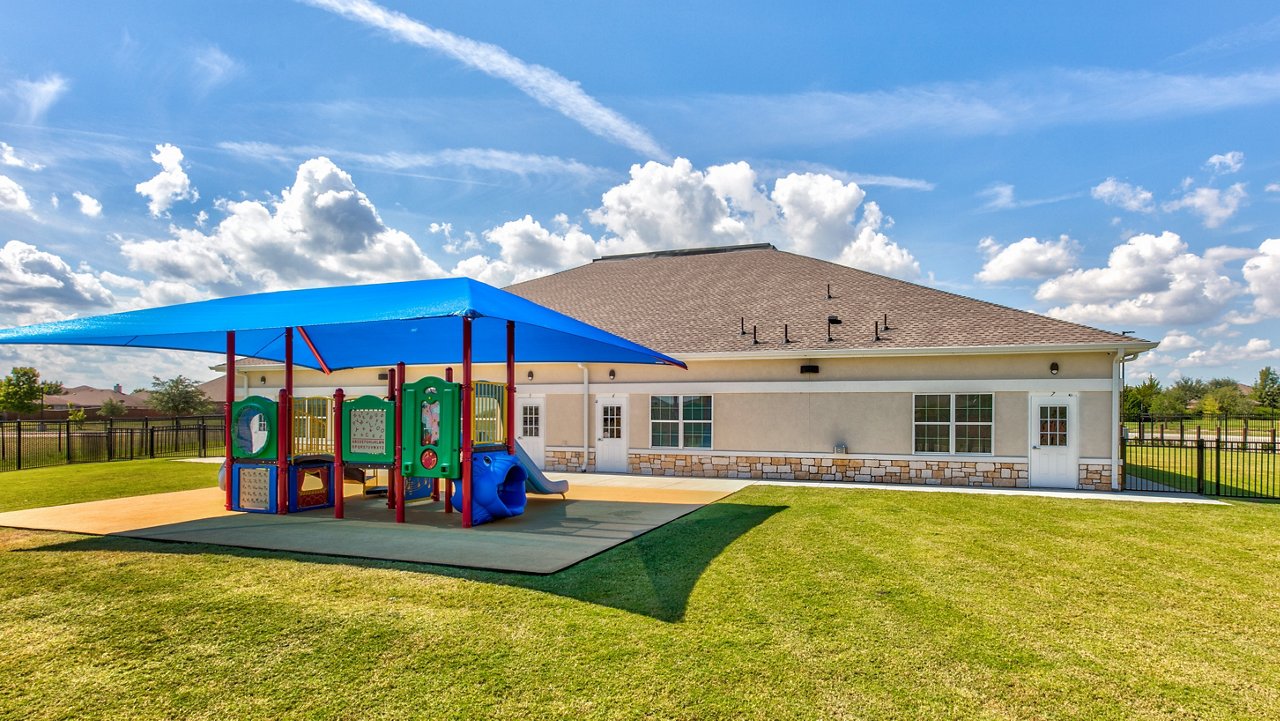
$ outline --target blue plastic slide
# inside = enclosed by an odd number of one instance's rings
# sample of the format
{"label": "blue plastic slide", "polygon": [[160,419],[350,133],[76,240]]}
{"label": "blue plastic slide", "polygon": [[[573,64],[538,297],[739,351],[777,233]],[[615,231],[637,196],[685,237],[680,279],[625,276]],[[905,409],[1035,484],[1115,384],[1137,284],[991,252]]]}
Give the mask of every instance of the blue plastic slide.
{"label": "blue plastic slide", "polygon": [[[474,526],[494,520],[520,515],[524,512],[527,499],[525,489],[527,473],[516,457],[500,451],[475,454],[472,461],[472,499],[471,519]],[[461,483],[455,483],[452,504],[460,509],[463,504]]]}
{"label": "blue plastic slide", "polygon": [[564,480],[555,481],[549,480],[523,448],[517,442],[516,447],[516,455],[520,464],[524,469],[527,475],[526,483],[527,491],[539,494],[565,494],[568,490],[568,482]]}

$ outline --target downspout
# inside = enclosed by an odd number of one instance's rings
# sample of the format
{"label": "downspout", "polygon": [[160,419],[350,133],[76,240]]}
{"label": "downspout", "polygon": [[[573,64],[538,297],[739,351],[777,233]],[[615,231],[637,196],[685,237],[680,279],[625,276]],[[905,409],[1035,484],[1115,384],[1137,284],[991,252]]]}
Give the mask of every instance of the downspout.
{"label": "downspout", "polygon": [[586,472],[588,464],[589,448],[589,437],[590,405],[589,400],[590,390],[588,369],[586,365],[582,363],[577,363],[578,367],[582,370],[583,384],[582,396],[583,400],[583,425],[582,429],[583,435],[582,462],[580,468],[580,472]]}
{"label": "downspout", "polygon": [[1124,360],[1124,349],[1117,349],[1113,362],[1112,385],[1112,413],[1111,462],[1112,478],[1111,489],[1118,492],[1121,488],[1119,449],[1122,387],[1122,371]]}

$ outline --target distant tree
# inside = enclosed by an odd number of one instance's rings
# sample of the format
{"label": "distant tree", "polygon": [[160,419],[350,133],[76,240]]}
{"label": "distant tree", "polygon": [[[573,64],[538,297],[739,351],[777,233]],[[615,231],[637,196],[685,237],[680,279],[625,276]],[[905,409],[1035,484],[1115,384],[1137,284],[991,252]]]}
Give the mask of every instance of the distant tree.
{"label": "distant tree", "polygon": [[1249,401],[1239,389],[1238,385],[1233,382],[1230,386],[1221,385],[1209,391],[1200,402],[1200,409],[1206,415],[1215,415],[1238,416],[1247,414],[1251,409]]}
{"label": "distant tree", "polygon": [[103,402],[97,412],[98,416],[104,418],[114,418],[123,416],[127,413],[127,409],[125,405],[122,401],[112,398],[106,398]]}
{"label": "distant tree", "polygon": [[207,412],[211,407],[211,403],[200,388],[198,383],[184,376],[180,375],[167,381],[153,376],[153,381],[148,402],[149,406],[168,415],[191,415]]}
{"label": "distant tree", "polygon": [[69,405],[67,420],[77,428],[83,428],[86,418],[86,414],[83,408]]}
{"label": "distant tree", "polygon": [[1189,403],[1194,400],[1198,400],[1204,396],[1208,389],[1205,383],[1198,379],[1184,378],[1180,378],[1171,388],[1174,392],[1178,393],[1185,403]]}
{"label": "distant tree", "polygon": [[1161,385],[1155,377],[1149,376],[1142,384],[1135,386],[1126,386],[1123,393],[1122,406],[1126,416],[1137,416],[1153,412],[1152,403],[1161,393]]}
{"label": "distant tree", "polygon": [[1226,388],[1238,388],[1238,383],[1235,379],[1222,377],[1211,379],[1204,383],[1206,391],[1206,393],[1216,390]]}
{"label": "distant tree", "polygon": [[59,395],[64,392],[61,382],[42,382],[38,370],[31,367],[14,367],[9,375],[0,380],[0,411],[10,411],[29,414],[42,408],[44,395]]}
{"label": "distant tree", "polygon": [[1187,414],[1187,407],[1180,394],[1171,389],[1156,396],[1151,405],[1150,412],[1153,416],[1165,417],[1179,416]]}
{"label": "distant tree", "polygon": [[1252,395],[1255,402],[1262,406],[1273,410],[1280,406],[1280,379],[1270,365],[1260,370]]}

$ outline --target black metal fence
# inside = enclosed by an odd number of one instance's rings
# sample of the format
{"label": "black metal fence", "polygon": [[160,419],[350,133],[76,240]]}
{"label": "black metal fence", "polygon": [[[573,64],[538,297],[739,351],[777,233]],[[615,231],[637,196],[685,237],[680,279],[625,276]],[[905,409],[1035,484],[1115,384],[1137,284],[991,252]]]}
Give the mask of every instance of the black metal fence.
{"label": "black metal fence", "polygon": [[1280,419],[1273,415],[1228,416],[1224,415],[1199,415],[1159,416],[1144,414],[1139,416],[1127,416],[1124,420],[1124,426],[1131,438],[1144,439],[1176,439],[1183,440],[1206,439],[1275,442],[1280,425]]}
{"label": "black metal fence", "polygon": [[222,416],[193,416],[161,419],[132,419],[80,421],[56,420],[0,421],[0,471],[18,470],[75,463],[167,457],[201,457],[224,453],[224,424]]}
{"label": "black metal fence", "polygon": [[1131,437],[1122,437],[1121,450],[1126,490],[1198,493],[1208,495],[1243,498],[1280,498],[1280,479],[1277,474],[1279,457],[1275,440],[1235,440],[1224,438]]}

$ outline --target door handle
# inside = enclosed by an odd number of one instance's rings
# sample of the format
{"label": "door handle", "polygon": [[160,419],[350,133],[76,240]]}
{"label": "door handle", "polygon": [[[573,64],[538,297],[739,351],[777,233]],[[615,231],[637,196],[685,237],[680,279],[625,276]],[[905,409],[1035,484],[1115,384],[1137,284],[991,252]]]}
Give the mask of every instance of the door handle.
{"label": "door handle", "polygon": [[1033,444],[1032,449],[1040,449],[1040,446],[1038,445],[1034,445]]}

